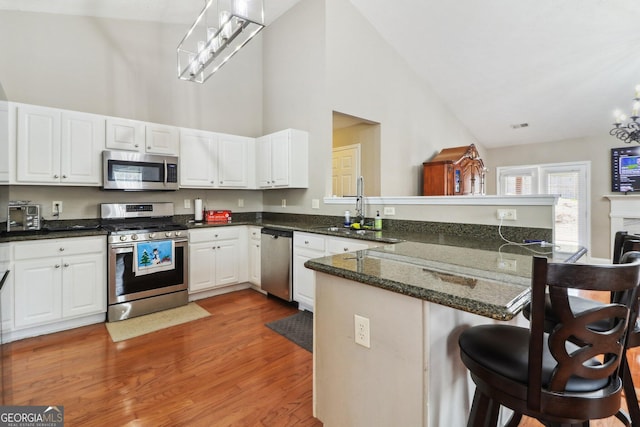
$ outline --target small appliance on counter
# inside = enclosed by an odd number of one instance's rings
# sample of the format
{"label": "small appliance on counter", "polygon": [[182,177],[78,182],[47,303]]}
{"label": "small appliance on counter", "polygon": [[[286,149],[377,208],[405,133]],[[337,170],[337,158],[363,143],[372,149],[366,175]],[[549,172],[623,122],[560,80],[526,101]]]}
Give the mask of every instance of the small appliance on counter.
{"label": "small appliance on counter", "polygon": [[8,206],[7,223],[7,232],[26,231],[40,230],[41,226],[40,205],[36,204],[31,204],[28,202],[10,201]]}
{"label": "small appliance on counter", "polygon": [[209,223],[214,222],[231,222],[232,218],[230,210],[206,210],[204,213],[204,220]]}

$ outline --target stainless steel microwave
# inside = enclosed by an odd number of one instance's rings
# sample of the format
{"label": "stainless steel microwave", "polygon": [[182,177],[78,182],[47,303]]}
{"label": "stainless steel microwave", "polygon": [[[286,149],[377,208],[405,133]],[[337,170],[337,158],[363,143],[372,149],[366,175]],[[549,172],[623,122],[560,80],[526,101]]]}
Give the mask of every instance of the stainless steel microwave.
{"label": "stainless steel microwave", "polygon": [[103,188],[110,190],[126,190],[130,191],[153,190],[178,190],[179,186],[178,177],[178,156],[152,155],[122,151],[103,151]]}

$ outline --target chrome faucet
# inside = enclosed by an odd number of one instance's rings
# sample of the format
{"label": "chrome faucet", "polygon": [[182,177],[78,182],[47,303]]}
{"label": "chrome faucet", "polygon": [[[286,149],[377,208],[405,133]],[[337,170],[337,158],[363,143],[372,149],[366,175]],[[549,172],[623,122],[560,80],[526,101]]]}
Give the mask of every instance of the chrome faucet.
{"label": "chrome faucet", "polygon": [[366,207],[364,193],[364,180],[363,176],[358,176],[356,183],[356,197],[355,216],[355,220],[362,225],[364,225],[366,216]]}

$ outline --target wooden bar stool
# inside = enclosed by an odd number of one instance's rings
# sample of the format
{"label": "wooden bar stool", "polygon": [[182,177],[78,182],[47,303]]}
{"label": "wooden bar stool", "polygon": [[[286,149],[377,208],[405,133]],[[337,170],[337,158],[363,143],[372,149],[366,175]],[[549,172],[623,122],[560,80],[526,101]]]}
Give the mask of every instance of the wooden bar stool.
{"label": "wooden bar stool", "polygon": [[[512,409],[515,414],[507,425],[516,426],[523,414],[553,426],[589,426],[589,420],[609,417],[618,413],[623,386],[620,372],[627,342],[627,332],[631,321],[635,322],[640,274],[640,261],[615,265],[597,265],[550,263],[543,257],[534,257],[533,264],[530,329],[508,325],[483,325],[472,327],[461,334],[459,341],[461,358],[476,385],[475,397],[467,425],[473,427],[497,425],[500,405]],[[609,303],[602,303],[578,313],[570,307],[568,293],[570,289],[612,292],[617,296]],[[545,332],[545,317],[547,301],[558,321],[550,333]],[[597,331],[591,327],[595,322],[600,326]]]}

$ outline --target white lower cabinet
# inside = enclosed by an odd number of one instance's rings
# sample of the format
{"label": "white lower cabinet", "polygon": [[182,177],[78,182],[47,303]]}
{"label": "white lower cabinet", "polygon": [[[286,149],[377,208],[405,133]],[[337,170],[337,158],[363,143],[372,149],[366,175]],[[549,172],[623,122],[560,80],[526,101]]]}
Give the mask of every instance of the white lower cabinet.
{"label": "white lower cabinet", "polygon": [[247,226],[226,226],[224,227],[215,227],[189,231],[189,292],[193,293],[239,283],[246,280],[247,274],[246,262],[247,254],[246,239]]}
{"label": "white lower cabinet", "polygon": [[294,300],[299,303],[299,308],[305,310],[314,311],[315,283],[315,271],[308,269],[304,266],[305,262],[311,259],[346,252],[350,252],[369,248],[382,245],[382,243],[355,239],[328,237],[312,233],[298,232],[294,232],[293,265],[293,290]]}
{"label": "white lower cabinet", "polygon": [[86,237],[37,241],[13,242],[14,330],[106,312],[106,242],[104,237]]}
{"label": "white lower cabinet", "polygon": [[261,227],[249,227],[249,272],[248,270],[249,278],[249,282],[260,289],[261,283],[261,246],[260,248],[261,240]]}

